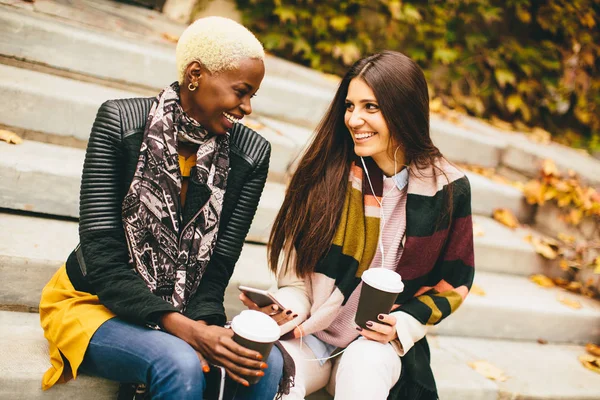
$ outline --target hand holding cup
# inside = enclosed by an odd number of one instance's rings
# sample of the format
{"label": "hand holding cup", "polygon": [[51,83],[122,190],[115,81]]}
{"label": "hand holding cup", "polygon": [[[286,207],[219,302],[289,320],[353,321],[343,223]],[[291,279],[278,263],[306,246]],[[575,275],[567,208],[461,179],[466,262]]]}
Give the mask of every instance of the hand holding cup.
{"label": "hand holding cup", "polygon": [[[358,330],[370,329],[386,337],[395,336],[395,318],[389,314],[393,307],[398,295],[404,290],[404,285],[399,274],[391,270],[383,268],[371,268],[363,272],[361,277],[362,281],[362,285],[355,320]],[[370,335],[381,339],[382,337],[375,335]]]}
{"label": "hand holding cup", "polygon": [[357,328],[361,335],[367,339],[379,342],[385,344],[397,338],[396,323],[396,319],[394,316],[387,314],[378,314],[378,322],[372,321],[366,321],[366,329],[358,327]]}
{"label": "hand holding cup", "polygon": [[[280,328],[275,322],[264,314],[256,310],[244,310],[231,321],[231,331],[234,333],[232,339],[237,345],[242,346],[246,351],[258,352],[261,360],[267,360],[275,341],[279,339],[280,335]],[[257,383],[265,373],[258,374],[252,371],[248,374],[244,374],[247,382],[251,384]]]}

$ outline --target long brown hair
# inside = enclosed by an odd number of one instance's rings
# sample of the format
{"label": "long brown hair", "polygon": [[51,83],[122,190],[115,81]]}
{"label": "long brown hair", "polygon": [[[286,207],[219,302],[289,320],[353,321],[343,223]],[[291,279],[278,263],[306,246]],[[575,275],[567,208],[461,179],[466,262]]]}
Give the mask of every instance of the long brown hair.
{"label": "long brown hair", "polygon": [[[296,253],[295,271],[298,276],[303,277],[312,272],[318,262],[326,253],[330,246],[339,221],[346,195],[350,164],[355,157],[353,141],[344,121],[346,97],[351,80],[357,77],[362,78],[373,91],[394,142],[399,145],[405,156],[405,160],[415,163],[419,169],[433,164],[442,154],[431,141],[429,129],[429,99],[426,80],[422,71],[416,63],[402,53],[391,51],[385,51],[357,61],[344,76],[331,104],[316,130],[312,141],[299,163],[292,177],[282,206],[275,220],[269,239],[268,255],[271,271],[276,272],[282,250],[294,248]],[[451,213],[451,193],[448,208],[447,216]],[[287,269],[290,251],[284,261]]]}

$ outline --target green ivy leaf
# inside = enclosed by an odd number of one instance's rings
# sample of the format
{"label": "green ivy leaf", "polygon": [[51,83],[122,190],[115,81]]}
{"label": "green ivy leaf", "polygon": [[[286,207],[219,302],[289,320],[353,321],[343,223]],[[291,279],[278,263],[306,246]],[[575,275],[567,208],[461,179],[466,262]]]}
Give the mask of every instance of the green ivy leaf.
{"label": "green ivy leaf", "polygon": [[438,48],[434,51],[433,56],[434,60],[440,61],[441,62],[446,65],[447,65],[453,62],[457,59],[459,54],[456,50],[448,48]]}
{"label": "green ivy leaf", "polygon": [[418,10],[413,6],[409,4],[405,4],[404,8],[403,9],[403,14],[406,20],[410,22],[416,22],[421,21],[422,17]]}
{"label": "green ivy leaf", "polygon": [[333,18],[329,21],[329,25],[334,29],[337,31],[345,31],[347,27],[352,21],[350,17],[344,15],[340,15]]}
{"label": "green ivy leaf", "polygon": [[296,23],[297,21],[296,15],[293,9],[293,8],[281,6],[282,7],[276,7],[274,11],[274,14],[278,16],[280,21],[283,23],[290,22]]}
{"label": "green ivy leaf", "polygon": [[496,69],[494,72],[495,77],[498,84],[501,88],[505,88],[506,84],[508,83],[512,85],[516,84],[516,78],[513,72],[509,70],[505,69]]}

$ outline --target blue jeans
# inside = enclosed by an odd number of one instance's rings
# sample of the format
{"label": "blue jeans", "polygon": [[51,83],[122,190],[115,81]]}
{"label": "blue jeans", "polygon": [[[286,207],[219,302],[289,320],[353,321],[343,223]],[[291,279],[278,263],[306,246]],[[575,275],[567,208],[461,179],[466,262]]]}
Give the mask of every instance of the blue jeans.
{"label": "blue jeans", "polygon": [[[153,400],[175,399],[180,400],[188,399],[201,400],[205,392],[207,383],[198,358],[193,348],[186,342],[168,333],[132,324],[116,318],[114,318],[104,323],[93,335],[80,368],[80,372],[119,382],[136,383],[145,383]],[[257,384],[245,387],[227,379],[229,397],[235,399],[252,399],[269,400],[274,398],[283,372],[283,357],[279,350],[274,346],[267,360],[268,369],[264,370],[265,374]]]}

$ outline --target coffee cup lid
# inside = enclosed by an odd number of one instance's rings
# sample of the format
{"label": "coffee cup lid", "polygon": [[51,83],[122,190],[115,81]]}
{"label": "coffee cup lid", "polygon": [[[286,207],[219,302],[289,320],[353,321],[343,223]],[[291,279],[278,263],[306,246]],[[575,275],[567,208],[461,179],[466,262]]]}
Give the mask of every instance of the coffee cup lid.
{"label": "coffee cup lid", "polygon": [[272,318],[261,312],[253,310],[245,310],[232,319],[231,326],[232,330],[238,335],[248,340],[261,343],[270,343],[279,339],[280,335],[280,329],[276,322]]}
{"label": "coffee cup lid", "polygon": [[362,277],[361,275],[362,280],[370,286],[379,290],[392,293],[399,293],[403,291],[404,285],[400,275],[394,271],[384,268],[378,267],[380,268],[371,268],[363,272]]}

